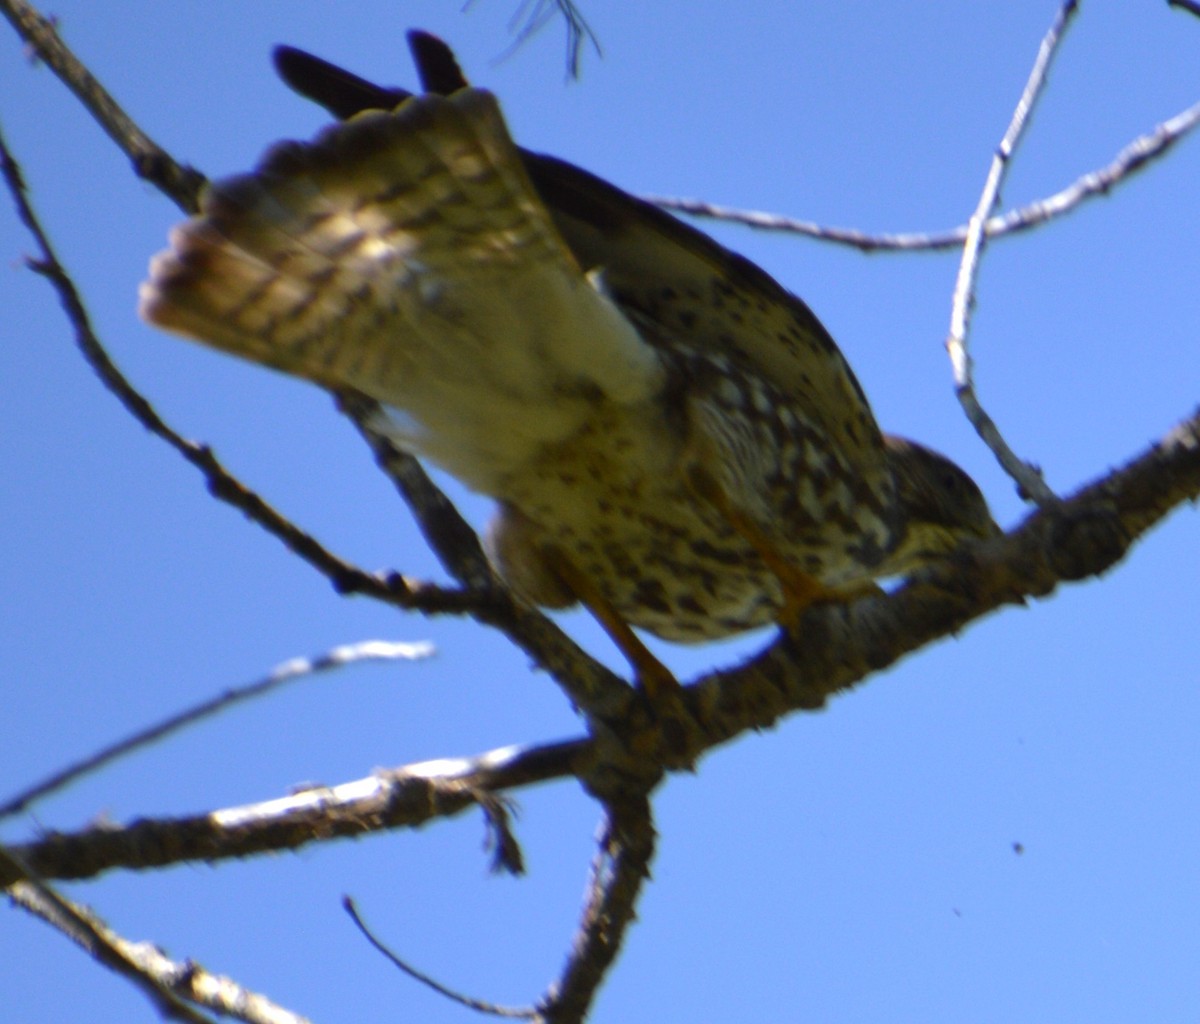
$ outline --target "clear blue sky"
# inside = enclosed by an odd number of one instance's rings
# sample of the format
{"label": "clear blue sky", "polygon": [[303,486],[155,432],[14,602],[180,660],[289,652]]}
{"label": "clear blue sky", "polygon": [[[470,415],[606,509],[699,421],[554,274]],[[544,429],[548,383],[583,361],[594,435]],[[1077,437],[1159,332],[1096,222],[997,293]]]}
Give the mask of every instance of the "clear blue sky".
{"label": "clear blue sky", "polygon": [[[1181,510],[1107,577],[979,623],[829,706],[719,751],[658,795],[661,848],[637,926],[595,1012],[594,1021],[1176,1022],[1195,1019],[1200,1001],[1200,821],[1196,738],[1200,731],[1200,518]],[[4,674],[0,793],[7,793],[130,730],[298,655],[369,637],[435,640],[437,660],[322,677],[212,722],[100,774],[1,830],[9,841],[96,818],[189,813],[277,796],[303,781],[336,783],[414,760],[576,735],[579,726],[556,688],[501,638],[456,620],[427,621],[333,594],[328,584],[203,490],[196,473],[129,419],[81,363],[50,290],[18,266],[30,244],[0,201],[0,670]],[[582,81],[566,83],[559,26],[498,64],[515,0],[391,4],[55,2],[65,38],[155,139],[211,176],[246,169],[272,140],[311,135],[324,117],[273,79],[269,47],[289,41],[386,82],[413,84],[402,32],[418,25],[448,38],[474,80],[496,90],[521,143],[571,159],[635,191],[691,195],[870,230],[941,229],[965,220],[1055,6],[1053,0],[985,4],[880,2],[619,4],[582,0],[605,54],[586,54]],[[486,999],[527,1002],[556,974],[575,924],[598,811],[574,784],[520,794],[527,878],[489,878],[478,817],[245,863],[185,867],[67,887],[131,939],[152,939],[320,1021],[467,1021],[469,1014],[402,977],[368,949],[338,907],[350,892],[385,940],[442,981]],[[1067,491],[1138,452],[1200,401],[1200,140],[1191,140],[1115,194],[1038,233],[994,246],[982,272],[974,338],[981,393],[1014,446]],[[438,570],[354,433],[318,391],[148,330],[134,317],[135,288],[178,212],[142,183],[46,69],[30,67],[11,33],[0,47],[0,117],[51,232],[116,360],[183,434],[212,443],[230,467],[332,548],[364,565],[435,577]],[[944,352],[954,255],[863,256],[816,243],[726,228],[719,234],[808,300],[841,343],[886,427],[947,451],[978,479],[1005,524],[1022,508],[954,402]],[[1052,193],[1200,95],[1200,22],[1150,0],[1085,2],[1004,195],[1013,204]],[[143,999],[38,923],[12,912],[0,924],[0,994],[11,1022],[154,1020]],[[663,652],[684,679],[764,642]],[[619,665],[590,621],[564,617],[571,634]],[[481,524],[487,504],[471,498],[464,507]]]}

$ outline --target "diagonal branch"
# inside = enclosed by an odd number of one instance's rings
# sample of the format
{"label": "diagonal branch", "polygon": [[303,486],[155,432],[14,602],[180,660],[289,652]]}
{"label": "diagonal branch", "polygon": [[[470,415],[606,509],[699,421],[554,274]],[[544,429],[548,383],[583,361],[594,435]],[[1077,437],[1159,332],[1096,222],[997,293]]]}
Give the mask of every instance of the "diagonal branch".
{"label": "diagonal branch", "polygon": [[378,466],[393,482],[404,501],[415,511],[417,522],[424,538],[451,576],[467,589],[479,591],[502,588],[503,584],[494,573],[475,532],[441,490],[434,485],[416,458],[395,445],[377,425],[382,414],[379,404],[363,395],[349,392],[338,396],[338,408],[353,422],[374,453]]}
{"label": "diagonal branch", "polygon": [[1128,554],[1134,543],[1179,505],[1200,499],[1200,407],[1144,453],[1084,487],[1055,507],[1036,511],[1009,534],[967,550],[915,578],[885,598],[864,600],[847,607],[817,609],[802,620],[803,645],[784,637],[737,671],[711,674],[687,689],[688,707],[703,734],[706,751],[749,730],[772,727],[786,712],[823,707],[829,696],[847,690],[917,650],[1006,605],[1050,595],[1062,582],[1078,582],[1107,572]]}
{"label": "diagonal branch", "polygon": [[41,15],[34,7],[23,0],[0,0],[0,13],[4,14],[30,48],[76,96],[96,121],[131,161],[136,175],[154,184],[186,211],[195,211],[204,176],[194,169],[178,163],[139,128],[59,37],[55,23]]}
{"label": "diagonal branch", "polygon": [[185,1003],[166,981],[144,967],[138,948],[117,936],[90,912],[70,901],[46,885],[14,850],[0,847],[0,873],[13,879],[8,891],[11,901],[51,925],[86,951],[99,963],[131,981],[150,1000],[163,1018],[195,1024],[215,1024],[211,1020]]}
{"label": "diagonal branch", "polygon": [[366,594],[396,605],[431,612],[467,613],[478,603],[478,596],[407,580],[395,574],[385,576],[369,573],[333,555],[312,536],[299,528],[224,468],[209,447],[184,438],[161,418],[149,401],[128,381],[112,360],[92,329],[89,315],[71,277],[63,267],[30,202],[26,184],[4,138],[0,134],[0,169],[20,218],[32,236],[39,251],[38,258],[27,261],[30,268],[48,280],[54,288],[74,333],[76,345],[98,378],[139,424],[166,442],[203,474],[210,494],[235,507],[328,578],[340,592]]}
{"label": "diagonal branch", "polygon": [[279,666],[263,678],[244,686],[234,688],[176,713],[112,744],[32,785],[0,805],[0,819],[26,810],[31,804],[128,754],[162,740],[180,730],[227,709],[236,703],[264,696],[289,683],[320,673],[368,661],[412,660],[427,657],[433,653],[432,644],[380,641],[368,641],[333,648],[313,658],[294,658]]}
{"label": "diagonal branch", "polygon": [[[8,890],[13,903],[60,931],[105,966],[132,981],[147,994],[163,1018],[196,1024],[214,1024],[213,1020],[193,1008],[200,1006],[248,1024],[309,1024],[307,1019],[283,1008],[259,993],[245,988],[227,977],[212,974],[191,959],[182,962],[171,960],[154,943],[132,942],[119,936],[91,911],[66,899],[52,890],[26,879]],[[6,870],[10,862],[4,851],[0,849],[0,870]]]}
{"label": "diagonal branch", "polygon": [[649,800],[642,797],[607,805],[599,839],[599,849],[593,862],[584,909],[566,964],[559,978],[548,990],[538,1005],[545,1020],[554,1024],[577,1024],[585,1019],[601,985],[620,952],[626,932],[635,919],[637,902],[645,882],[650,877],[649,866],[654,854],[656,837]]}

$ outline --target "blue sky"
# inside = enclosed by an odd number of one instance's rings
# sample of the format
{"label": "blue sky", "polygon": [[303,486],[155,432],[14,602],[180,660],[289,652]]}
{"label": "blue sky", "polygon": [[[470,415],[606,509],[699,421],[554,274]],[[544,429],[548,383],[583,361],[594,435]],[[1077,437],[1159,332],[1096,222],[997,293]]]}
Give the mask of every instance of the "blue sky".
{"label": "blue sky", "polygon": [[[637,925],[592,1019],[873,1021],[1181,1021],[1196,1017],[1200,838],[1195,738],[1200,731],[1200,521],[1192,507],[1178,512],[1108,576],[986,620],[811,714],[717,752],[657,796],[660,850]],[[437,659],[324,676],[219,718],[91,778],[0,832],[14,842],[39,827],[74,829],[94,818],[189,813],[273,797],[302,782],[335,783],[411,761],[575,735],[579,726],[557,689],[502,638],[462,622],[404,617],[360,599],[346,600],[259,530],[207,497],[196,473],[129,419],[81,363],[50,290],[19,266],[29,242],[0,202],[0,545],[0,660],[5,678],[0,793],[8,793],[130,730],[299,655],[370,637],[434,640]],[[450,40],[471,78],[496,90],[521,144],[571,159],[633,191],[694,196],[873,231],[943,229],[966,219],[1055,6],[1048,0],[985,4],[847,2],[659,5],[583,3],[605,55],[585,54],[582,81],[567,82],[558,26],[501,62],[512,3],[260,3],[57,2],[63,36],[154,139],[211,176],[243,170],[276,138],[309,136],[325,118],[273,79],[269,47],[288,41],[387,83],[413,84],[402,32],[422,26]],[[598,812],[576,785],[560,784],[519,794],[527,878],[490,878],[478,817],[250,862],[109,877],[68,889],[129,938],[150,939],[318,1020],[468,1020],[468,1013],[400,976],[366,947],[338,906],[349,892],[384,939],[438,979],[482,998],[527,1003],[556,975],[575,923]],[[1138,452],[1194,407],[1200,395],[1199,142],[1191,140],[1117,192],[1036,233],[994,245],[982,270],[974,336],[980,394],[1014,446],[1066,492]],[[439,570],[353,432],[318,391],[148,330],[134,316],[136,286],[179,213],[141,182],[46,69],[29,65],[13,35],[0,50],[0,118],[45,220],[115,359],[181,433],[211,443],[230,468],[333,549],[365,566],[437,578]],[[840,341],[885,427],[947,451],[976,477],[1005,525],[1022,515],[1020,502],[957,408],[942,347],[957,259],[952,255],[864,256],[822,244],[725,227],[716,233],[804,297]],[[1200,96],[1200,22],[1158,2],[1085,2],[1003,195],[1011,205],[1052,193]],[[13,912],[0,925],[0,989],[12,1021],[154,1019],[144,1000],[35,921]],[[683,679],[761,646],[767,634],[734,645],[659,649]],[[606,660],[621,664],[586,616],[567,616],[564,627]],[[453,490],[474,522],[486,521],[487,504]]]}

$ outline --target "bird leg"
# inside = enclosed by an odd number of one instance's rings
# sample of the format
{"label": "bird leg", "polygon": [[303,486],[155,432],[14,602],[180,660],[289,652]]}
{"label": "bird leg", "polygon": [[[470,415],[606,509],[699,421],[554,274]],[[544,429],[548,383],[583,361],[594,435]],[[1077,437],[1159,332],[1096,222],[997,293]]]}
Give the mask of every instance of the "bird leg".
{"label": "bird leg", "polygon": [[784,630],[792,631],[809,608],[819,604],[849,603],[860,598],[881,593],[880,588],[871,581],[855,582],[839,586],[828,586],[781,555],[773,542],[751,516],[736,506],[716,479],[702,467],[692,466],[688,474],[688,482],[694,494],[714,507],[740,537],[751,546],[778,581],[782,590],[783,604],[775,620]]}
{"label": "bird leg", "polygon": [[611,604],[587,574],[578,567],[561,548],[549,546],[543,549],[545,557],[562,582],[597,621],[629,662],[634,671],[638,685],[655,708],[664,708],[678,703],[682,688],[669,669],[658,660]]}

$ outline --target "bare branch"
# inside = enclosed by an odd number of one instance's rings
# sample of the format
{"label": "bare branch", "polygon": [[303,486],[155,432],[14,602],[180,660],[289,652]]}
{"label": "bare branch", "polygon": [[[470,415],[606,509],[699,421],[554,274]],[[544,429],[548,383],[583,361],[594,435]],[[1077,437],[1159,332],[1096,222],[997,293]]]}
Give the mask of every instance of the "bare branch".
{"label": "bare branch", "polygon": [[65,935],[86,951],[99,963],[129,980],[146,996],[164,1018],[196,1024],[214,1024],[211,1019],[185,1004],[160,977],[143,966],[139,948],[117,936],[90,912],[68,900],[45,884],[15,851],[0,846],[0,873],[13,879],[8,888],[10,898],[19,906],[38,917]]}
{"label": "bare branch", "polygon": [[[212,1020],[187,1003],[205,1007],[222,1015],[251,1024],[309,1024],[308,1019],[285,1009],[258,993],[245,988],[228,977],[211,974],[193,960],[173,961],[151,942],[135,943],[120,937],[90,911],[45,888],[26,880],[12,886],[8,893],[14,903],[56,928],[104,965],[128,978],[145,991],[162,1016],[195,1024],[213,1024]],[[7,870],[4,853],[0,849],[0,869]]]}
{"label": "bare branch", "polygon": [[288,548],[326,575],[340,592],[368,594],[401,606],[421,606],[423,610],[466,612],[476,601],[460,592],[444,592],[430,585],[412,584],[395,575],[383,578],[358,568],[330,553],[313,537],[298,528],[224,468],[209,447],[185,439],[161,418],[151,404],[121,373],[93,331],[87,310],[68,272],[63,268],[30,202],[20,170],[4,139],[0,134],[0,169],[20,218],[33,237],[40,254],[37,259],[27,261],[30,268],[48,280],[56,291],[75,334],[76,346],[100,380],[137,422],[173,447],[186,460],[202,472],[211,495],[245,512],[246,516],[282,541]]}
{"label": "bare branch", "polygon": [[1060,9],[1054,23],[1043,39],[1034,65],[1007,130],[997,149],[975,212],[970,218],[952,304],[950,330],[945,344],[952,364],[957,395],[971,423],[1025,495],[1044,508],[1058,500],[1045,484],[1037,468],[1020,460],[1004,440],[994,422],[979,402],[975,392],[968,339],[975,284],[986,239],[984,226],[997,203],[1000,189],[1010,161],[1027,125],[1034,106],[1044,90],[1047,72],[1065,31],[1077,9],[1077,0],[1067,0]]}
{"label": "bare branch", "polygon": [[[982,229],[988,242],[1034,228],[1069,213],[1088,199],[1105,195],[1150,163],[1166,155],[1174,145],[1200,125],[1200,103],[1196,103],[1124,146],[1109,164],[1082,175],[1069,185],[1053,195],[987,219]],[[854,229],[830,227],[773,213],[734,208],[691,198],[643,196],[644,200],[671,211],[741,224],[756,229],[796,234],[850,247],[866,252],[903,251],[934,251],[960,248],[967,238],[968,228],[966,224],[945,231],[871,234]]]}
{"label": "bare branch", "polygon": [[159,741],[187,726],[224,710],[239,702],[263,696],[287,684],[312,675],[358,663],[373,661],[413,660],[430,656],[434,650],[431,644],[382,641],[367,641],[337,647],[311,658],[295,658],[278,666],[265,677],[245,686],[232,688],[216,696],[185,709],[116,742],[32,785],[0,806],[0,819],[23,811],[33,802],[59,790],[121,757]]}
{"label": "bare branch", "polygon": [[636,905],[644,884],[649,877],[649,865],[654,855],[656,838],[649,801],[643,797],[608,806],[599,841],[599,849],[593,863],[584,910],[567,962],[559,979],[547,992],[539,1004],[545,1020],[559,1024],[575,1024],[585,1019],[599,988],[620,952],[627,929],[636,918]]}
{"label": "bare branch", "polygon": [[[213,861],[301,847],[315,841],[358,837],[371,832],[419,826],[495,799],[490,795],[554,779],[584,774],[593,750],[587,739],[534,746],[501,748],[476,757],[423,762],[336,786],[309,788],[284,798],[188,817],[138,820],[124,828],[107,824],[72,833],[53,833],[39,842],[12,848],[41,878],[90,879],[112,868],[143,869],[187,861]],[[0,866],[0,888],[19,880]]]}
{"label": "bare branch", "polygon": [[155,185],[186,211],[195,211],[204,176],[190,167],[179,164],[136,125],[87,69],[60,40],[55,22],[46,18],[24,0],[0,0],[0,9],[26,43],[75,95],[109,136],[130,159],[136,174]]}
{"label": "bare branch", "polygon": [[[1140,136],[1126,145],[1108,165],[1083,175],[1066,188],[1045,199],[1024,206],[987,222],[986,233],[989,239],[1005,234],[1023,231],[1047,222],[1069,212],[1089,198],[1108,194],[1112,189],[1155,160],[1165,156],[1173,146],[1200,125],[1200,101],[1158,125],[1151,131]],[[956,230],[957,243],[965,239],[966,227]]]}

